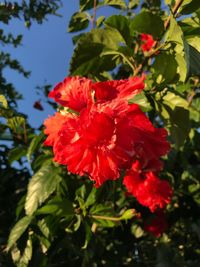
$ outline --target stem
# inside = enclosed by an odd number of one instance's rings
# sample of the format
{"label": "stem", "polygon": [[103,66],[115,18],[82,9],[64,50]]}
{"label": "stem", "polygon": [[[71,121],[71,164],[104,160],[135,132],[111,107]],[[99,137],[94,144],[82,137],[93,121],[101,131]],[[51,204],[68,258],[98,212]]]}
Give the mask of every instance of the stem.
{"label": "stem", "polygon": [[[177,0],[175,3],[175,4],[172,10],[172,14],[175,15],[176,15],[179,8],[182,4],[184,0]],[[167,20],[166,19],[164,26],[166,30],[169,26],[170,22],[170,15]]]}
{"label": "stem", "polygon": [[25,144],[26,144],[28,140],[27,139],[27,134],[26,125],[24,121],[23,125],[24,133],[24,140]]}
{"label": "stem", "polygon": [[107,220],[112,221],[116,221],[117,222],[121,220],[121,217],[112,217],[100,215],[89,215],[89,217],[96,219]]}
{"label": "stem", "polygon": [[93,10],[92,23],[92,29],[94,29],[96,25],[96,18],[97,4],[97,0],[94,0]]}

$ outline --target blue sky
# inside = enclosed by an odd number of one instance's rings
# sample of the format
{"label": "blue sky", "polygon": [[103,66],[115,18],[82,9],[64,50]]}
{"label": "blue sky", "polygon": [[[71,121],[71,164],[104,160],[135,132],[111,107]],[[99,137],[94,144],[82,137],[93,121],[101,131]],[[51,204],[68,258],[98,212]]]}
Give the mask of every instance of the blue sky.
{"label": "blue sky", "polygon": [[[11,53],[12,57],[18,60],[26,70],[31,71],[31,76],[27,79],[16,72],[9,69],[5,69],[5,75],[8,81],[13,83],[18,91],[23,94],[23,100],[18,101],[19,111],[28,115],[29,123],[34,127],[38,128],[49,115],[53,115],[54,111],[50,106],[43,101],[41,102],[44,108],[44,111],[39,111],[33,108],[34,102],[42,98],[41,96],[36,94],[36,86],[41,86],[45,84],[51,84],[52,88],[59,82],[63,80],[68,73],[69,67],[69,62],[73,52],[72,35],[73,34],[67,33],[67,29],[69,21],[73,13],[78,11],[79,7],[79,0],[63,0],[63,7],[57,12],[63,17],[48,16],[48,20],[42,24],[33,23],[30,29],[26,28],[23,20],[14,19],[7,25],[2,25],[3,29],[11,33],[15,36],[22,33],[23,37],[22,46],[15,48],[6,46],[2,49]],[[99,15],[110,15],[119,12],[115,9],[106,7],[101,9]]]}
{"label": "blue sky", "polygon": [[33,108],[33,103],[41,97],[36,94],[36,85],[52,84],[52,86],[61,81],[67,74],[69,67],[69,62],[73,51],[73,47],[71,39],[72,35],[67,32],[67,25],[72,14],[78,10],[78,0],[63,0],[63,6],[58,12],[63,17],[49,16],[47,21],[40,25],[34,22],[29,30],[26,28],[23,20],[13,20],[7,25],[3,25],[4,30],[8,32],[12,32],[15,36],[19,34],[23,34],[23,39],[22,46],[17,48],[7,47],[7,46],[2,49],[5,51],[9,51],[12,55],[12,57],[18,59],[26,70],[31,70],[31,77],[27,79],[21,75],[9,69],[6,69],[5,74],[9,82],[13,82],[17,90],[23,94],[23,100],[19,102],[19,111],[28,114],[29,120],[32,126],[36,127],[40,126],[43,121],[48,115],[53,114],[54,110],[49,105],[42,102],[45,111],[39,111]]}

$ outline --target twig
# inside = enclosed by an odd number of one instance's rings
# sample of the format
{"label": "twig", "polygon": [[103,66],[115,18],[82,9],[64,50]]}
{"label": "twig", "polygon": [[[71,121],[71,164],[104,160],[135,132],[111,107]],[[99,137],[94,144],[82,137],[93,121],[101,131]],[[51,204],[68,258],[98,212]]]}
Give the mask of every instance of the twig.
{"label": "twig", "polygon": [[93,11],[92,22],[91,20],[92,24],[92,29],[94,29],[96,25],[96,18],[97,4],[97,0],[94,0]]}
{"label": "twig", "polygon": [[[172,10],[172,14],[175,15],[176,15],[179,8],[182,4],[184,0],[177,0]],[[170,15],[167,20],[166,20],[164,24],[165,30],[169,27],[170,21]]]}

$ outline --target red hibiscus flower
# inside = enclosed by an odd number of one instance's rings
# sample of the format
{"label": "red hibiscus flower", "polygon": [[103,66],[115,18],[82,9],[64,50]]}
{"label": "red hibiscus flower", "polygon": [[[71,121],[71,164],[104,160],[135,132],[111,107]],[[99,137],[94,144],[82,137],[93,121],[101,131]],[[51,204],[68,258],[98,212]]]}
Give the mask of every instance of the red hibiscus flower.
{"label": "red hibiscus flower", "polygon": [[148,222],[144,224],[144,230],[152,234],[156,237],[160,237],[168,228],[168,224],[166,218],[166,217],[163,211],[160,211],[155,213],[153,218]]}
{"label": "red hibiscus flower", "polygon": [[[166,140],[166,131],[163,129],[156,129],[143,112],[142,112],[137,104],[128,105],[128,99],[139,92],[144,88],[144,74],[141,78],[137,77],[124,80],[103,82],[94,84],[88,79],[77,77],[71,77],[67,78],[61,83],[57,85],[49,95],[54,98],[57,102],[74,110],[79,112],[79,114],[63,113],[57,113],[45,121],[45,132],[48,136],[44,144],[53,146],[54,155],[54,160],[59,163],[67,166],[70,172],[81,175],[88,175],[91,180],[95,181],[95,186],[98,187],[107,180],[114,180],[120,177],[120,172],[124,169],[129,169],[132,162],[138,159],[146,170],[161,170],[161,164],[159,158],[164,155],[169,151],[169,144]],[[141,178],[138,173],[138,178],[140,183]]]}
{"label": "red hibiscus flower", "polygon": [[147,207],[153,212],[159,209],[163,209],[166,205],[170,203],[172,195],[172,189],[167,180],[161,180],[152,172],[145,172],[140,169],[136,169],[135,166],[136,163],[134,163],[131,170],[127,172],[123,182],[127,189],[132,195],[136,197],[136,198],[140,204]]}
{"label": "red hibiscus flower", "polygon": [[79,112],[84,108],[90,103],[92,102],[91,89],[91,87],[92,81],[88,79],[80,77],[76,76],[78,77],[68,77],[58,84],[56,86],[49,94],[49,97],[54,99],[57,102],[63,106],[68,107],[73,110]]}
{"label": "red hibiscus flower", "polygon": [[152,35],[148,34],[144,34],[144,33],[140,35],[141,41],[142,41],[141,48],[143,52],[147,52],[151,50],[154,46],[156,42],[153,38]]}
{"label": "red hibiscus flower", "polygon": [[93,88],[95,91],[95,96],[97,101],[109,101],[117,98],[118,99],[123,100],[121,99],[127,100],[131,99],[133,96],[141,92],[144,88],[144,82],[145,76],[143,73],[142,77],[134,77],[124,80],[115,80],[103,82],[98,82],[94,84],[93,83]]}

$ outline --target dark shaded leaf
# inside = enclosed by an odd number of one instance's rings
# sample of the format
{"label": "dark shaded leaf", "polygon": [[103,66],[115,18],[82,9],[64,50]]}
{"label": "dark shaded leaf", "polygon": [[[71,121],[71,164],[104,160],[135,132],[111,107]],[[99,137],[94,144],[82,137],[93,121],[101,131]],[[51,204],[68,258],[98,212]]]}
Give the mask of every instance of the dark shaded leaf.
{"label": "dark shaded leaf", "polygon": [[140,33],[144,33],[153,35],[154,38],[158,38],[163,33],[164,29],[164,24],[161,18],[158,16],[150,12],[144,11],[134,17],[130,24],[131,34],[132,36],[136,32]]}
{"label": "dark shaded leaf", "polygon": [[89,24],[90,18],[90,17],[89,13],[83,12],[77,12],[75,13],[74,13],[70,20],[68,28],[68,32],[75,32],[83,30],[87,28]]}

